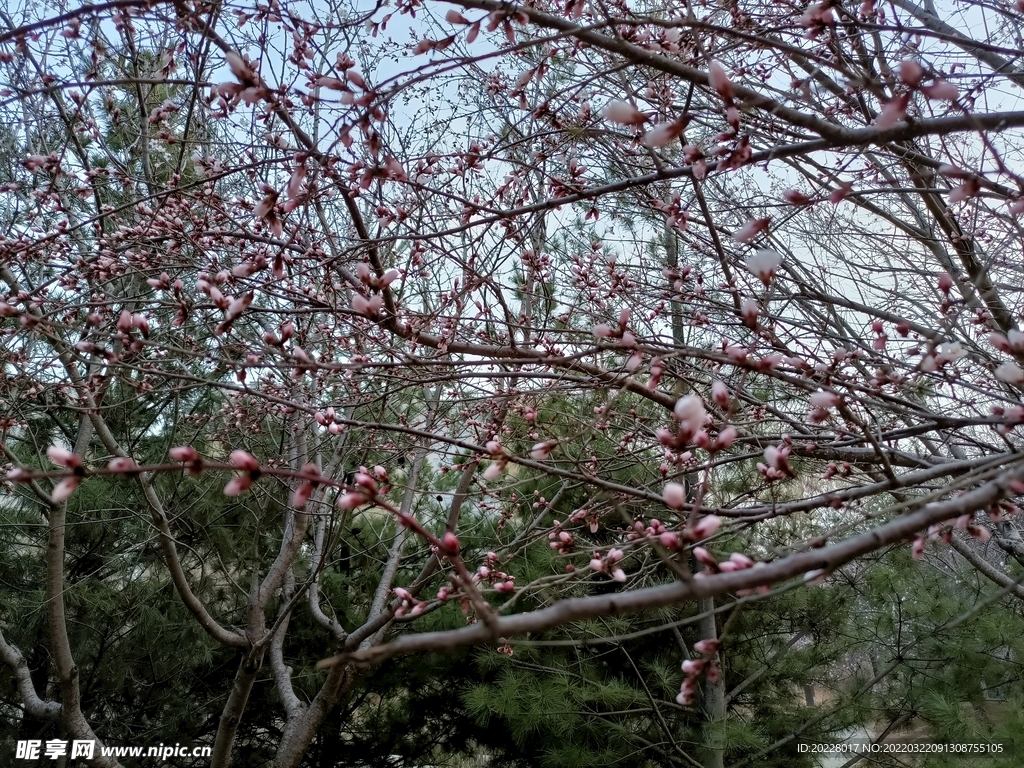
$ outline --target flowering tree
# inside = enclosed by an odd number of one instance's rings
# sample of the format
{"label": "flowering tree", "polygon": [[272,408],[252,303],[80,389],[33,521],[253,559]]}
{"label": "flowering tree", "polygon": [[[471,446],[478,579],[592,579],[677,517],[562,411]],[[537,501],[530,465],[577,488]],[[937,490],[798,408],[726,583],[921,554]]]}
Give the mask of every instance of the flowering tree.
{"label": "flowering tree", "polygon": [[[803,581],[817,584],[889,545],[907,546],[918,559],[948,544],[1006,594],[1021,590],[991,551],[1022,554],[1012,498],[1024,491],[1015,427],[1023,421],[1024,333],[1017,329],[1024,182],[1018,174],[1021,4],[700,4],[458,1],[444,6],[402,0],[393,7],[259,3],[251,7],[120,0],[1,20],[4,161],[2,199],[5,510],[20,510],[13,548],[40,553],[48,662],[34,675],[15,614],[6,615],[1,652],[29,717],[58,720],[70,739],[100,738],[85,707],[69,606],[70,530],[100,525],[102,498],[88,488],[119,489],[134,541],[109,563],[125,588],[168,577],[190,621],[238,659],[236,673],[219,698],[212,766],[231,762],[261,670],[270,669],[277,705],[274,766],[298,766],[330,712],[375,665],[401,655],[488,644],[513,653],[516,641],[594,618],[698,605],[700,639],[680,649],[679,707],[700,703],[712,722],[727,715],[720,652],[729,646],[729,625],[715,618]],[[386,554],[355,583],[328,577],[355,528],[378,536]],[[290,646],[296,624],[322,660],[319,673]],[[217,495],[194,519],[189,501]],[[545,575],[529,562],[545,550]]]}

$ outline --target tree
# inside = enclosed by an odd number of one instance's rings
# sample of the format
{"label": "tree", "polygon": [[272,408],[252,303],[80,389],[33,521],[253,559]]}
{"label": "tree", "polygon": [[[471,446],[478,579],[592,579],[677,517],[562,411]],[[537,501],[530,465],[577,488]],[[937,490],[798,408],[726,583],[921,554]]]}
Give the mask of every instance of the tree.
{"label": "tree", "polygon": [[[683,760],[650,739],[696,739],[708,768],[789,745],[802,733],[834,733],[855,715],[802,723],[786,695],[754,705],[728,694],[751,677],[812,684],[817,663],[853,663],[865,638],[844,638],[803,582],[824,583],[844,609],[876,612],[874,662],[894,669],[892,724],[923,718],[945,735],[967,733],[953,703],[968,660],[1012,688],[1018,651],[990,628],[1019,599],[1017,498],[1024,490],[1018,447],[1024,339],[1016,320],[1024,184],[1018,172],[1021,8],[970,3],[955,7],[742,4],[534,3],[458,0],[448,10],[403,0],[394,8],[270,3],[238,6],[120,0],[74,8],[32,6],[0,32],[4,122],[0,257],[3,402],[7,582],[0,653],[12,674],[3,695],[12,732],[97,742],[91,765],[118,766],[109,745],[182,731],[210,749],[209,765],[327,765],[343,746],[352,763],[383,764],[382,742],[409,760],[472,752],[490,716],[515,723],[514,740],[576,732],[603,759],[622,758],[589,720],[536,723],[536,712],[487,700],[513,688],[608,707],[664,693],[670,654],[683,664],[672,723],[617,719],[644,761]],[[698,619],[697,637],[667,652],[626,644],[614,669],[585,657],[572,675],[565,652],[518,652],[561,675],[544,683],[485,664],[461,700],[474,720],[440,703],[468,657],[449,655],[409,690],[410,654],[560,639],[666,624],[681,612]],[[924,575],[903,617],[901,590],[871,571],[907,570],[906,553],[924,569],[941,559],[951,603],[929,605]],[[958,657],[947,678],[919,689],[929,663]],[[922,667],[902,656],[906,630],[929,653]],[[785,641],[769,642],[761,630],[789,623]],[[810,652],[799,637],[826,625]]]}

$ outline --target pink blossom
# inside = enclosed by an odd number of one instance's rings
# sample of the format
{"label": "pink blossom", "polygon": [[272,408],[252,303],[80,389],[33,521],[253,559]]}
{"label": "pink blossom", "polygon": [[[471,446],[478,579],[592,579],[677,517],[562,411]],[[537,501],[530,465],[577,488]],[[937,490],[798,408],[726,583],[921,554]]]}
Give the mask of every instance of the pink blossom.
{"label": "pink blossom", "polygon": [[611,100],[602,111],[602,115],[611,122],[617,123],[622,125],[633,126],[641,125],[648,120],[647,116],[630,103],[622,100]]}
{"label": "pink blossom", "polygon": [[901,80],[906,84],[912,88],[918,86],[924,74],[924,71],[920,64],[910,59],[907,59],[900,62],[899,67],[899,75]]}
{"label": "pink blossom", "polygon": [[368,503],[369,499],[361,493],[349,491],[340,495],[336,503],[337,507],[343,509],[355,509]]}
{"label": "pink blossom", "polygon": [[447,555],[458,555],[460,548],[460,543],[456,535],[452,531],[446,532],[442,538],[442,544]]}
{"label": "pink blossom", "polygon": [[63,479],[55,486],[51,494],[51,501],[54,503],[59,503],[68,499],[81,483],[83,478],[79,476],[75,475]]}
{"label": "pink blossom", "polygon": [[249,489],[252,485],[253,481],[251,477],[247,475],[241,475],[230,480],[225,486],[223,490],[224,495],[229,496],[236,496],[240,495]]}
{"label": "pink blossom", "polygon": [[703,564],[711,568],[716,569],[718,564],[716,560],[706,548],[702,547],[695,547],[692,551],[695,558]]}
{"label": "pink blossom", "polygon": [[735,241],[742,243],[748,243],[759,234],[767,229],[770,223],[770,218],[752,218],[745,223],[740,229],[734,232],[732,236]]}
{"label": "pink blossom", "polygon": [[234,466],[245,471],[258,471],[260,468],[259,464],[253,456],[244,450],[236,449],[231,452],[229,459]]}
{"label": "pink blossom", "polygon": [[291,499],[291,505],[297,509],[303,509],[308,502],[315,488],[313,484],[309,483],[303,483],[293,493]]}
{"label": "pink blossom", "polygon": [[746,260],[745,265],[747,269],[757,276],[767,286],[780,266],[782,261],[782,256],[772,249],[759,249],[750,257]]}
{"label": "pink blossom", "polygon": [[704,639],[695,643],[693,647],[697,652],[708,655],[713,654],[720,648],[720,641],[713,639]]}
{"label": "pink blossom", "polygon": [[901,121],[906,117],[906,109],[909,102],[909,94],[904,93],[899,95],[885,103],[875,119],[875,126],[881,130],[891,128]]}
{"label": "pink blossom", "polygon": [[701,674],[707,661],[700,659],[687,659],[682,662],[682,671],[688,675],[697,675]]}
{"label": "pink blossom", "polygon": [[116,457],[109,462],[107,467],[111,472],[128,473],[138,470],[138,467],[134,461],[128,457]]}
{"label": "pink blossom", "polygon": [[679,548],[681,544],[679,537],[675,532],[665,532],[660,535],[659,539],[661,544],[668,549],[674,550]]}
{"label": "pink blossom", "polygon": [[937,79],[930,85],[921,87],[921,91],[928,100],[954,101],[958,98],[959,94],[958,88],[954,85],[943,79]]}
{"label": "pink blossom", "polygon": [[709,64],[708,71],[708,76],[709,84],[727,103],[732,101],[735,96],[735,91],[734,87],[721,63],[716,60],[712,60]]}
{"label": "pink blossom", "polygon": [[754,567],[755,561],[746,555],[734,551],[730,556],[729,560],[744,569]]}
{"label": "pink blossom", "polygon": [[721,526],[723,522],[721,518],[715,515],[706,515],[697,521],[693,526],[691,530],[691,535],[695,541],[700,541],[708,538],[714,534]]}
{"label": "pink blossom", "polygon": [[47,457],[54,463],[58,465],[73,469],[78,468],[82,466],[81,459],[72,452],[58,446],[50,446],[46,451]]}
{"label": "pink blossom", "polygon": [[697,431],[703,426],[707,416],[702,399],[696,395],[688,395],[679,399],[674,406],[673,413],[676,420],[691,434]]}
{"label": "pink blossom", "polygon": [[730,399],[728,387],[721,381],[717,380],[712,383],[711,390],[712,398],[717,405],[724,410],[729,408]]}
{"label": "pink blossom", "polygon": [[757,320],[759,312],[759,306],[756,300],[748,297],[742,302],[741,309],[741,313],[743,320],[745,326],[756,329],[757,325]]}
{"label": "pink blossom", "polygon": [[948,203],[951,205],[961,202],[976,196],[980,193],[981,189],[980,182],[976,179],[972,178],[968,179],[958,186],[951,190],[948,197]]}
{"label": "pink blossom", "polygon": [[989,337],[989,342],[996,350],[1008,353],[1013,349],[1007,336],[998,332],[992,332]]}
{"label": "pink blossom", "polygon": [[252,81],[253,77],[253,73],[249,66],[239,54],[233,51],[228,51],[225,56],[228,65],[236,79],[241,83],[247,83]]}
{"label": "pink blossom", "polygon": [[689,122],[689,117],[685,117],[674,121],[660,123],[643,136],[643,143],[650,148],[656,148],[666,146],[681,136],[686,127]]}
{"label": "pink blossom", "polygon": [[609,338],[613,336],[613,329],[607,324],[602,323],[594,325],[592,330],[593,334],[596,338]]}
{"label": "pink blossom", "polygon": [[787,189],[783,194],[783,199],[788,203],[795,205],[806,205],[812,202],[810,197],[796,189]]}
{"label": "pink blossom", "polygon": [[733,426],[728,426],[720,431],[713,445],[714,450],[723,450],[728,448],[734,443],[738,436],[737,430]]}
{"label": "pink blossom", "polygon": [[996,368],[994,373],[995,377],[1001,381],[1011,384],[1018,385],[1024,382],[1024,372],[1019,365],[1013,362],[1005,362]]}
{"label": "pink blossom", "polygon": [[667,482],[662,490],[662,497],[665,501],[666,506],[676,509],[683,509],[686,505],[686,489],[677,482]]}
{"label": "pink blossom", "polygon": [[189,446],[177,446],[169,450],[169,455],[173,460],[181,462],[191,462],[196,461],[199,457],[198,452],[193,448]]}
{"label": "pink blossom", "polygon": [[809,399],[810,403],[813,407],[826,410],[837,406],[840,401],[840,397],[836,394],[832,392],[822,391],[817,391],[811,395]]}
{"label": "pink blossom", "polygon": [[922,559],[924,554],[927,541],[924,536],[915,538],[915,539],[912,545],[912,553],[913,559],[918,560]]}
{"label": "pink blossom", "polygon": [[540,461],[548,458],[556,445],[551,442],[539,442],[534,445],[531,450],[530,453],[531,458],[536,461]]}

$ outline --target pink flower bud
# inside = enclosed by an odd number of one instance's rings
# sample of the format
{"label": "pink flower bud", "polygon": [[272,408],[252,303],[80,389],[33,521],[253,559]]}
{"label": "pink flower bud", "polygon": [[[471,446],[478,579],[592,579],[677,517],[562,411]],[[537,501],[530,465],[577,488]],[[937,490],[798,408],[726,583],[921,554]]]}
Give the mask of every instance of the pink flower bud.
{"label": "pink flower bud", "polygon": [[916,537],[912,545],[912,553],[913,559],[918,560],[922,559],[925,551],[926,543],[926,537]]}
{"label": "pink flower bud", "polygon": [[718,564],[716,560],[706,548],[702,547],[695,547],[692,551],[695,558],[703,564],[716,569]]}
{"label": "pink flower bud", "polygon": [[840,397],[836,394],[832,392],[818,391],[811,395],[809,399],[810,403],[813,407],[826,410],[837,406],[840,401]]}
{"label": "pink flower bud", "polygon": [[720,648],[720,641],[712,639],[705,639],[697,642],[693,646],[696,651],[700,653],[709,655],[714,653]]}
{"label": "pink flower bud", "polygon": [[677,421],[691,433],[695,432],[703,426],[706,416],[706,412],[701,398],[695,395],[688,395],[679,399],[673,409],[673,414]]}
{"label": "pink flower bud", "polygon": [[875,120],[875,126],[882,130],[894,127],[898,123],[906,117],[906,109],[909,102],[909,93],[903,93],[885,103]]}
{"label": "pink flower bud", "polygon": [[123,333],[128,333],[132,328],[132,316],[130,312],[124,309],[120,314],[119,318],[116,324],[117,330]]}
{"label": "pink flower bud", "polygon": [[611,576],[612,580],[621,583],[625,582],[627,579],[625,572],[620,568],[616,568],[611,571]]}
{"label": "pink flower bud", "polygon": [[947,273],[939,274],[938,283],[939,290],[947,294],[950,292],[954,285],[952,277]]}
{"label": "pink flower bud", "polygon": [[548,458],[553,450],[555,444],[550,442],[542,442],[534,445],[530,453],[531,458],[536,461],[540,461]]}
{"label": "pink flower bud", "polygon": [[51,499],[53,503],[59,503],[68,499],[82,482],[82,477],[76,475],[62,479],[54,488],[51,494]]}
{"label": "pink flower bud", "polygon": [[661,544],[668,549],[674,550],[679,548],[681,543],[678,535],[673,532],[665,532],[660,535],[659,539]]}
{"label": "pink flower bud", "polygon": [[355,492],[345,492],[339,496],[336,504],[338,508],[345,509],[355,509],[362,506],[368,502],[368,498],[362,494]]}
{"label": "pink flower bud", "polygon": [[709,84],[721,97],[725,102],[730,102],[734,99],[735,93],[734,87],[721,63],[716,60],[712,60],[709,64],[708,73]]}
{"label": "pink flower bud", "polygon": [[253,456],[247,452],[242,450],[237,449],[232,451],[229,457],[231,463],[236,467],[242,470],[251,472],[260,470],[259,464]]}
{"label": "pink flower bud", "polygon": [[247,475],[241,475],[230,480],[225,486],[223,490],[224,495],[229,496],[237,496],[248,490],[252,485],[252,478]]}
{"label": "pink flower bud", "polygon": [[794,189],[790,189],[783,192],[783,199],[788,203],[795,205],[806,205],[811,202],[811,198],[798,190]]}
{"label": "pink flower bud", "polygon": [[447,553],[451,555],[456,555],[459,553],[460,545],[458,538],[454,533],[449,531],[445,533],[442,539],[442,543]]}
{"label": "pink flower bud", "polygon": [[755,218],[749,220],[738,230],[733,233],[733,239],[740,243],[747,243],[754,239],[758,234],[768,229],[771,220],[767,218]]}
{"label": "pink flower bud", "polygon": [[179,446],[171,449],[170,448],[169,455],[173,460],[183,462],[191,462],[196,461],[199,457],[198,452],[193,448],[189,446]]}
{"label": "pink flower bud", "polygon": [[734,427],[730,426],[721,430],[713,445],[714,450],[723,450],[728,448],[734,443],[738,436],[737,430]]}
{"label": "pink flower bud", "polygon": [[687,659],[682,662],[681,669],[685,674],[693,676],[700,675],[704,668],[706,663],[706,661],[702,659]]}
{"label": "pink flower bud", "polygon": [[50,446],[46,452],[47,457],[54,463],[58,465],[73,469],[81,467],[81,461],[79,457],[73,453],[63,448],[56,446]]}
{"label": "pink flower bud", "polygon": [[684,487],[680,484],[676,483],[667,483],[663,489],[663,500],[668,507],[679,510],[683,509],[686,505],[686,495]]}
{"label": "pink flower bud", "polygon": [[728,388],[723,382],[717,380],[712,383],[711,390],[712,398],[717,405],[724,410],[728,409],[730,400]]}
{"label": "pink flower bud", "polygon": [[754,567],[755,561],[749,557],[741,553],[731,553],[729,560],[744,569]]}
{"label": "pink flower bud", "polygon": [[597,558],[590,559],[589,565],[592,571],[603,571],[605,568],[605,564],[602,560]]}
{"label": "pink flower bud", "polygon": [[613,329],[607,324],[602,323],[594,325],[592,330],[593,334],[596,338],[609,338],[613,336]]}
{"label": "pink flower bud", "polygon": [[912,60],[908,59],[900,62],[899,67],[899,74],[900,78],[904,83],[913,88],[919,85],[924,73],[924,71],[920,64]]}
{"label": "pink flower bud", "polygon": [[313,492],[314,488],[313,484],[306,483],[301,485],[292,493],[291,504],[295,509],[303,509],[309,500]]}
{"label": "pink flower bud", "polygon": [[108,462],[108,469],[113,472],[132,472],[138,469],[137,465],[131,458],[125,457],[117,457]]}
{"label": "pink flower bud", "polygon": [[937,79],[930,85],[921,87],[921,91],[928,100],[952,101],[956,101],[959,95],[958,88],[954,85],[943,79]]}
{"label": "pink flower bud", "polygon": [[602,111],[603,117],[611,122],[623,125],[632,126],[641,125],[648,120],[647,116],[630,103],[620,100],[611,100]]}
{"label": "pink flower bud", "polygon": [[748,297],[742,302],[741,309],[741,313],[744,325],[753,329],[757,328],[757,320],[759,312],[759,306],[756,300]]}
{"label": "pink flower bud", "polygon": [[721,518],[715,515],[706,515],[696,522],[693,526],[691,531],[694,541],[700,541],[706,539],[714,534],[721,526],[723,522]]}
{"label": "pink flower bud", "polygon": [[631,311],[627,306],[620,310],[618,319],[618,323],[621,330],[625,330],[629,323],[631,316]]}
{"label": "pink flower bud", "polygon": [[364,467],[360,467],[359,471],[355,475],[354,480],[355,484],[363,488],[371,494],[377,493],[377,484]]}

